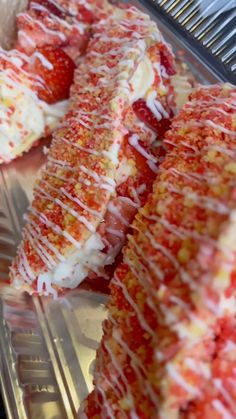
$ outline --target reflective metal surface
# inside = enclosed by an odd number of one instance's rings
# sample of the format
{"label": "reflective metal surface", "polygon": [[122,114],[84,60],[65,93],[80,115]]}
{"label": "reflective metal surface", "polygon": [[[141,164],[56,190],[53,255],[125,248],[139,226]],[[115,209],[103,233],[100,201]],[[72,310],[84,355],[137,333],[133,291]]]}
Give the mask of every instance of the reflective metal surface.
{"label": "reflective metal surface", "polygon": [[193,51],[211,70],[219,79],[236,84],[236,0],[139,0],[145,6],[165,24],[171,26],[173,31],[177,37],[181,39],[185,46]]}
{"label": "reflective metal surface", "polygon": [[105,303],[106,297],[101,294],[84,290],[69,292],[66,296],[55,301],[32,297],[24,293],[19,296],[19,292],[6,287],[0,287],[0,336],[1,356],[0,360],[1,372],[1,381],[8,417],[16,419],[38,419],[75,418],[81,402],[92,388],[92,378],[95,353],[102,334],[101,324],[106,316]]}
{"label": "reflective metal surface", "polygon": [[79,408],[80,403],[92,388],[92,372],[96,349],[101,338],[102,332],[102,322],[106,316],[105,303],[107,295],[97,292],[83,289],[72,291],[55,301],[48,298],[32,297],[25,293],[20,293],[8,286],[8,269],[12,258],[15,254],[17,245],[20,240],[23,223],[23,216],[32,198],[33,184],[39,170],[45,160],[43,150],[48,144],[48,140],[43,140],[40,145],[21,158],[10,164],[0,167],[0,349],[0,380],[2,392],[8,417],[14,419],[45,419],[74,418]]}

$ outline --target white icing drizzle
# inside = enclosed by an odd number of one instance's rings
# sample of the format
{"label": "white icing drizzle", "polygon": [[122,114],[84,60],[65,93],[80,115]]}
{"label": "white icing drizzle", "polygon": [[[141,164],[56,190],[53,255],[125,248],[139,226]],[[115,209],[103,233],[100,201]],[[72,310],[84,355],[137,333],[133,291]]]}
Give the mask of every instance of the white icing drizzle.
{"label": "white icing drizzle", "polygon": [[149,92],[146,103],[147,103],[147,107],[150,109],[157,119],[159,122],[162,118],[162,115],[159,109],[156,105],[155,99],[157,95],[158,94],[154,91],[150,93]]}
{"label": "white icing drizzle", "polygon": [[49,70],[53,70],[54,67],[52,63],[47,59],[46,59],[44,55],[37,51],[35,52],[34,53],[32,57],[32,61],[33,60],[36,58],[38,58],[43,66],[47,69]]}
{"label": "white icing drizzle", "polygon": [[6,68],[1,72],[0,79],[0,90],[1,102],[0,106],[1,120],[0,137],[1,135],[1,152],[0,161],[9,161],[26,151],[38,139],[51,132],[54,127],[58,124],[60,118],[64,115],[68,101],[64,101],[49,105],[39,99],[35,90],[36,86],[42,86],[43,82],[40,76],[31,74],[24,69],[24,65],[30,62],[32,58],[16,50],[6,51],[0,49],[0,55],[3,61],[7,63]]}
{"label": "white icing drizzle", "polygon": [[[30,6],[31,8],[45,11],[49,12],[49,11],[46,7],[41,4],[37,3],[33,1],[30,4]],[[63,9],[58,1],[50,0],[50,4],[51,3],[58,9],[63,13],[66,11]],[[87,2],[86,5],[87,7]]]}
{"label": "white icing drizzle", "polygon": [[219,399],[214,399],[212,402],[212,404],[215,410],[222,415],[222,419],[234,419],[234,417],[223,404]]}
{"label": "white icing drizzle", "polygon": [[[106,414],[108,414],[110,419],[116,419],[116,418],[113,413],[112,410],[112,408],[110,407],[106,397],[106,394],[102,387],[103,386],[99,386],[98,391],[101,395],[103,400],[104,406],[106,410]],[[100,405],[102,408],[104,407]]]}
{"label": "white icing drizzle", "polygon": [[147,231],[146,234],[147,238],[150,240],[153,247],[164,254],[168,260],[172,263],[175,268],[180,274],[182,277],[183,282],[186,282],[193,290],[196,289],[196,285],[191,277],[188,272],[184,270],[182,266],[179,263],[176,257],[164,246],[160,244],[153,239],[153,237],[149,231]]}
{"label": "white icing drizzle", "polygon": [[92,155],[96,156],[100,156],[102,154],[93,149],[86,148],[81,146],[77,143],[72,142],[67,140],[67,139],[63,137],[59,139],[61,140],[61,141],[80,150]]}
{"label": "white icing drizzle", "polygon": [[157,159],[152,155],[146,152],[146,150],[140,145],[139,140],[140,140],[138,136],[139,135],[134,134],[129,137],[129,141],[130,145],[131,145],[143,156],[149,161],[150,161],[156,164],[157,163]]}
{"label": "white icing drizzle", "polygon": [[140,190],[140,189],[138,190],[133,187],[130,188],[130,191],[135,202],[137,206],[138,209],[141,205],[141,202],[139,197],[139,193],[141,193],[145,191],[146,187],[146,185],[143,185],[145,189]]}
{"label": "white icing drizzle", "polygon": [[33,207],[32,206],[31,211],[43,224],[52,229],[55,233],[61,236],[63,236],[72,244],[77,248],[80,249],[81,246],[79,242],[74,239],[67,231],[62,230],[59,226],[52,222],[48,220],[48,218],[44,215],[46,214],[41,213],[38,211]]}
{"label": "white icing drizzle", "polygon": [[236,404],[232,397],[230,395],[228,391],[227,390],[226,386],[223,385],[222,380],[221,380],[218,378],[217,378],[213,380],[213,383],[216,388],[221,394],[234,413],[235,415],[236,413]]}
{"label": "white icing drizzle", "polygon": [[108,204],[107,209],[111,214],[115,215],[115,217],[121,221],[124,225],[128,227],[129,225],[129,223],[126,218],[124,218],[118,208],[113,202],[114,201],[110,201]]}
{"label": "white icing drizzle", "polygon": [[223,350],[223,352],[227,353],[228,352],[234,351],[235,353],[236,349],[236,343],[229,339],[230,340],[227,340]]}
{"label": "white icing drizzle", "polygon": [[211,106],[211,110],[213,110],[222,114],[223,114],[223,115],[228,117],[229,115],[229,113],[220,108],[219,108],[215,106]]}
{"label": "white icing drizzle", "polygon": [[98,376],[99,374],[99,378],[100,378],[113,390],[119,400],[122,397],[120,396],[124,397],[126,393],[125,394],[125,390],[119,381],[115,374],[111,374],[111,381],[107,378],[105,374],[100,370]]}
{"label": "white icing drizzle", "polygon": [[216,144],[212,144],[212,145],[204,147],[202,151],[203,152],[207,150],[215,150],[230,157],[235,158],[236,156],[236,150],[234,149],[227,149],[226,147],[220,146]]}
{"label": "white icing drizzle", "polygon": [[[95,180],[95,179],[100,183],[94,182],[91,183],[88,179],[82,178],[80,175],[79,179],[70,177],[71,178],[64,178],[54,173],[48,171],[46,167],[42,170],[49,175],[54,177],[67,183],[77,183],[79,182],[84,184],[88,186],[92,185],[94,187],[98,187],[98,188],[106,190],[110,192],[114,192],[115,187],[113,187],[109,184],[105,183],[101,183],[104,179],[97,176],[96,172],[88,171],[83,165],[81,169],[81,166],[80,168],[83,172],[91,177]],[[77,173],[77,169],[76,168],[72,168],[66,163],[68,162],[64,162],[50,158],[49,162],[48,160],[48,165],[52,165],[60,169],[67,170],[73,173]]]}
{"label": "white icing drizzle", "polygon": [[69,199],[77,204],[86,211],[90,214],[94,215],[99,218],[101,218],[102,214],[101,213],[97,211],[92,209],[78,198],[77,197],[75,198],[64,189],[66,188],[60,188],[60,191]]}
{"label": "white icing drizzle", "polygon": [[116,184],[114,180],[113,179],[103,175],[98,175],[97,172],[91,170],[87,168],[83,165],[80,165],[79,168],[85,173],[91,177],[96,181],[99,183],[103,182],[102,183],[103,186],[106,185],[109,191],[113,192],[116,186]]}
{"label": "white icing drizzle", "polygon": [[36,186],[35,189],[37,195],[43,199],[47,199],[51,201],[52,202],[54,202],[58,205],[63,209],[73,216],[79,221],[86,226],[89,231],[94,232],[95,232],[95,228],[94,227],[84,216],[80,216],[77,211],[76,211],[65,204],[60,200],[58,198],[54,198],[49,195],[46,191],[38,186]]}
{"label": "white icing drizzle", "polygon": [[55,172],[52,172],[48,170],[45,168],[43,168],[43,173],[47,175],[49,177],[53,177],[63,182],[68,182],[68,184],[73,183],[77,182],[76,181],[76,180],[74,177],[73,179],[64,177],[59,175]]}
{"label": "white icing drizzle", "polygon": [[29,264],[23,247],[21,247],[22,266],[23,266],[27,274],[31,281],[32,280],[34,279],[34,274]]}
{"label": "white icing drizzle", "polygon": [[166,365],[166,368],[168,373],[174,381],[188,393],[196,397],[196,396],[200,396],[201,394],[200,390],[197,388],[188,383],[180,373],[173,365],[169,363],[169,364]]}
{"label": "white icing drizzle", "polygon": [[189,357],[184,360],[184,364],[191,370],[195,372],[196,374],[201,375],[205,378],[208,379],[212,378],[211,377],[210,365],[201,361]]}
{"label": "white icing drizzle", "polygon": [[234,131],[232,131],[226,128],[221,125],[217,124],[210,120],[206,120],[205,123],[207,125],[215,129],[228,135],[236,137],[236,132]]}
{"label": "white icing drizzle", "polygon": [[[148,265],[150,269],[156,276],[160,281],[163,281],[164,277],[164,273],[160,268],[151,258],[144,259]],[[129,238],[136,250],[139,255],[138,259],[140,264],[142,264],[143,268],[145,269],[144,265],[142,263],[143,254],[144,254],[143,250],[135,241],[131,235]],[[128,262],[128,264],[131,270],[133,269],[132,263],[125,253],[124,258],[127,258]],[[149,275],[147,275],[147,278],[149,278]]]}
{"label": "white icing drizzle", "polygon": [[40,244],[33,232],[32,228],[30,229],[26,229],[24,232],[24,237],[29,240],[30,243],[33,249],[34,249],[41,259],[45,264],[48,269],[52,269],[53,266],[52,265],[48,259],[47,254],[44,249]]}
{"label": "white icing drizzle", "polygon": [[179,189],[172,185],[168,185],[168,190],[171,192],[176,193],[176,194],[185,196],[190,199],[198,206],[202,208],[211,210],[220,214],[229,214],[229,208],[219,200],[215,198],[212,198],[205,196],[198,195],[196,192],[182,189],[182,190]]}
{"label": "white icing drizzle", "polygon": [[135,302],[131,297],[128,291],[128,290],[121,281],[119,281],[116,275],[116,273],[113,280],[113,284],[114,284],[120,288],[121,288],[122,292],[124,297],[131,306],[135,312],[139,320],[140,324],[143,329],[144,330],[149,333],[152,337],[154,340],[156,336],[155,333],[150,327],[146,321],[144,317],[140,311],[137,304]]}
{"label": "white icing drizzle", "polygon": [[40,229],[36,223],[31,219],[29,218],[27,219],[28,223],[28,229],[32,225],[37,233],[37,238],[38,236],[40,237],[40,241],[53,253],[60,262],[64,262],[65,260],[65,258],[52,243],[50,243],[48,239],[42,235]]}
{"label": "white icing drizzle", "polygon": [[28,35],[26,33],[24,30],[20,29],[18,32],[18,35],[19,39],[24,38],[24,39],[28,45],[29,45],[33,48],[37,47],[36,46],[36,44],[34,40]]}
{"label": "white icing drizzle", "polygon": [[19,271],[22,276],[29,285],[31,283],[31,279],[28,273],[25,268],[23,261],[20,258],[19,267]]}
{"label": "white icing drizzle", "polygon": [[[18,16],[22,15],[27,22],[34,27],[37,26],[45,33],[54,37],[58,37],[62,42],[65,42],[66,41],[66,37],[64,33],[57,30],[57,31],[52,30],[46,27],[46,25],[41,21],[35,19],[31,16],[29,14],[23,13],[25,14],[21,14]],[[22,32],[23,32],[22,28],[21,31]]]}
{"label": "white icing drizzle", "polygon": [[[129,264],[131,272],[139,279],[140,283],[143,287],[147,295],[147,300],[146,302],[149,307],[155,314],[158,318],[159,314],[158,311],[156,307],[156,298],[155,294],[152,289],[150,291],[150,287],[153,287],[153,284],[146,283],[145,279],[142,274],[138,272],[138,271],[132,263],[130,259],[125,254],[124,258],[124,262]],[[143,266],[142,265],[142,270],[148,275],[149,273],[147,269]]]}
{"label": "white icing drizzle", "polygon": [[[133,352],[122,338],[118,328],[115,328],[113,332],[113,337],[118,343],[122,349],[123,352],[127,354],[130,358],[130,362],[133,369],[140,382],[140,386],[143,386],[143,375],[146,376],[146,369],[139,358]],[[159,406],[156,395],[153,390],[149,382],[147,380],[146,385],[146,394],[150,396],[151,399],[154,406],[155,406],[157,410]],[[110,320],[112,321],[112,319],[110,316]],[[115,321],[113,320],[115,325],[116,325]]]}
{"label": "white icing drizzle", "polygon": [[175,168],[170,168],[169,171],[170,172],[177,176],[186,178],[187,179],[191,182],[193,181],[198,183],[200,184],[203,182],[201,181],[205,181],[209,184],[217,184],[218,182],[216,175],[209,171],[205,172],[204,174],[192,173],[188,173],[188,174]]}
{"label": "white icing drizzle", "polygon": [[61,168],[68,170],[68,171],[77,172],[77,168],[75,167],[71,167],[69,163],[66,161],[59,160],[54,158],[49,155],[48,155],[47,159],[48,161],[47,165],[48,164],[50,163]]}
{"label": "white icing drizzle", "polygon": [[186,228],[179,226],[177,227],[175,224],[171,224],[167,219],[155,215],[149,216],[143,212],[142,211],[143,216],[148,219],[156,221],[162,225],[173,234],[180,239],[183,240],[189,237],[193,238],[198,241],[203,242],[208,242],[213,248],[217,248],[217,243],[207,235],[204,235],[197,232],[193,230],[187,230]]}
{"label": "white icing drizzle", "polygon": [[117,371],[119,376],[121,380],[118,381],[121,383],[123,383],[125,390],[126,394],[127,393],[129,388],[129,384],[127,379],[122,369],[121,365],[119,365],[119,361],[117,357],[116,357],[107,341],[104,341],[104,346],[106,349],[111,359],[113,365]]}

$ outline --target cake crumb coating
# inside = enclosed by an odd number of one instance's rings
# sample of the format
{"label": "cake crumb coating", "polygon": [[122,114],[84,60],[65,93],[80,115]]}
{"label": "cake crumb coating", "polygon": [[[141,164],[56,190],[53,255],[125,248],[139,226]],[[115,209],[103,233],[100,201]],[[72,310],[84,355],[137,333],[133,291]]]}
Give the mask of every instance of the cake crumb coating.
{"label": "cake crumb coating", "polygon": [[236,182],[235,144],[236,132],[236,90],[232,85],[224,84],[198,88],[173,122],[172,126],[165,136],[165,141],[168,151],[154,185],[152,194],[143,208],[139,211],[133,224],[133,234],[129,236],[128,243],[123,252],[123,261],[116,271],[111,284],[111,295],[108,302],[108,318],[103,324],[104,335],[97,353],[96,367],[94,379],[95,388],[82,406],[79,417],[95,418],[220,419],[233,419],[236,415],[235,397],[236,393],[235,377],[236,355],[235,284]]}

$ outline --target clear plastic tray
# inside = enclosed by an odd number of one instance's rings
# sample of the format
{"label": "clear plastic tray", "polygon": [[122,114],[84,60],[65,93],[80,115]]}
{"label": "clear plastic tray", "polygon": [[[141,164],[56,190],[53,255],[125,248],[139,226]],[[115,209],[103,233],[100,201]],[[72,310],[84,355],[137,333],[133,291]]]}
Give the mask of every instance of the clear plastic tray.
{"label": "clear plastic tray", "polygon": [[[23,215],[26,211],[32,196],[32,187],[37,173],[45,160],[42,148],[48,144],[46,140],[23,157],[8,165],[0,166],[0,349],[0,375],[1,389],[8,417],[16,419],[64,419],[76,417],[81,401],[92,388],[92,374],[96,349],[102,334],[102,321],[106,317],[105,302],[107,297],[98,283],[92,284],[93,290],[86,282],[80,289],[70,292],[56,301],[46,298],[35,297],[10,289],[7,284],[8,268],[20,239],[23,222]],[[208,84],[216,81],[215,77],[191,51],[185,49],[169,28],[158,21],[158,16],[154,16],[167,41],[171,43],[176,53],[180,52],[182,57],[200,83]]]}

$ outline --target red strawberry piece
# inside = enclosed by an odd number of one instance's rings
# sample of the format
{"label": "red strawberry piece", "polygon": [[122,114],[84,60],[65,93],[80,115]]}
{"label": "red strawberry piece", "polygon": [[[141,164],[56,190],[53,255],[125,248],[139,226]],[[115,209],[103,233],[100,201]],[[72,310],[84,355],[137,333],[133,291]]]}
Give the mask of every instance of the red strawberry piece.
{"label": "red strawberry piece", "polygon": [[[126,201],[119,196],[111,200],[110,205],[114,208],[114,212],[107,210],[104,218],[104,222],[100,226],[98,230],[99,234],[103,237],[105,236],[107,241],[109,245],[114,247],[122,242],[122,233],[123,235],[123,240],[125,239],[125,235],[129,227],[130,222],[132,221],[135,214],[136,210],[134,206],[130,204],[128,200]],[[121,235],[120,237],[109,231],[109,229],[117,230]]]}
{"label": "red strawberry piece", "polygon": [[[149,166],[148,167],[148,162],[147,158],[142,155],[136,148],[131,145],[130,140],[132,133],[131,133],[125,137],[123,141],[124,153],[127,159],[133,159],[135,162],[135,166],[139,174],[139,179],[142,174],[143,179],[144,179],[141,183],[145,182],[145,179],[149,179],[151,180],[153,173]],[[151,154],[150,147],[139,141],[139,143],[144,150],[146,150],[147,154]]]}
{"label": "red strawberry piece", "polygon": [[82,22],[90,24],[93,23],[94,19],[94,16],[92,12],[87,9],[86,8],[85,6],[81,5],[79,5],[78,10],[78,17],[77,15],[78,20],[81,20]]}
{"label": "red strawberry piece", "polygon": [[[139,192],[139,199],[142,204],[144,203],[146,197],[151,190],[152,184],[157,174],[151,168],[148,161],[147,157],[143,156],[137,148],[133,146],[131,141],[132,133],[129,133],[123,140],[122,146],[124,155],[128,160],[132,160],[135,162],[135,166],[137,170],[136,176],[130,175],[125,181],[121,183],[117,186],[116,191],[118,196],[124,196],[134,199],[132,189],[137,189],[141,185],[145,185],[143,192]],[[156,166],[157,167],[159,163],[159,158],[163,159],[164,154],[164,150],[162,150],[162,147],[154,148],[151,147],[150,144],[146,144],[140,140],[139,144],[143,150],[145,150],[147,154],[152,155],[157,159]]]}
{"label": "red strawberry piece", "polygon": [[43,82],[42,86],[37,86],[37,90],[39,98],[51,104],[68,98],[70,87],[73,81],[75,65],[69,56],[60,48],[48,45],[37,49],[37,50],[34,54],[30,71],[42,78]]}
{"label": "red strawberry piece", "polygon": [[158,137],[162,137],[167,130],[169,129],[170,125],[171,122],[169,118],[163,118],[159,121],[149,108],[148,108],[145,100],[141,99],[140,99],[133,103],[133,109],[138,118],[147,125],[158,134]]}
{"label": "red strawberry piece", "polygon": [[51,13],[60,18],[65,18],[66,12],[58,5],[57,5],[55,1],[51,0],[32,0],[30,6],[31,4],[31,8],[36,10],[36,11],[40,12],[40,9],[36,9],[38,8],[34,7],[34,3],[36,3],[42,6],[48,10]]}
{"label": "red strawberry piece", "polygon": [[171,55],[166,52],[168,51],[161,50],[160,53],[160,61],[162,66],[165,67],[166,73],[171,76],[172,74],[173,76],[176,72],[174,66],[173,59]]}

